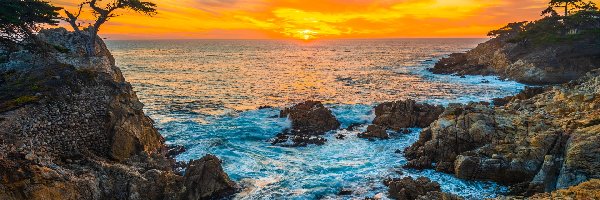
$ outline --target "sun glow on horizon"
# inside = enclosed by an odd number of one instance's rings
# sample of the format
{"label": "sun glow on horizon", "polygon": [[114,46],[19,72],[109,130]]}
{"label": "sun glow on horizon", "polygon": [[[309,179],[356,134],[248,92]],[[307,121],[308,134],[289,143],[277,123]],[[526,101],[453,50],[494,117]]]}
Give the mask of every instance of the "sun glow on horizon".
{"label": "sun glow on horizon", "polygon": [[[547,5],[547,0],[305,0],[301,1],[291,0],[182,0],[175,1],[161,0],[147,0],[157,4],[158,15],[152,18],[129,11],[119,11],[120,16],[112,19],[102,27],[99,34],[110,39],[280,39],[291,38],[302,40],[352,38],[369,38],[462,37],[486,37],[486,33],[490,30],[499,28],[510,22],[540,19],[540,13]],[[78,0],[48,0],[53,4],[74,11]],[[91,20],[92,14],[87,11],[82,14],[82,18]],[[600,0],[592,0],[599,4]],[[69,27],[64,22],[62,26]],[[88,24],[89,20],[82,24]]]}

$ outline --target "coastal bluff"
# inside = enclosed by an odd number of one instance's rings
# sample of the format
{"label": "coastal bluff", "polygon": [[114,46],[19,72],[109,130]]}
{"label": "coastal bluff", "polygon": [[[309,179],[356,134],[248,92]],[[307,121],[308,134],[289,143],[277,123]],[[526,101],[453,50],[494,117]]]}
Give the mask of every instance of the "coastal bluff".
{"label": "coastal bluff", "polygon": [[186,163],[178,162],[167,156],[168,148],[149,117],[144,114],[142,104],[115,64],[114,59],[100,38],[96,38],[95,57],[86,57],[85,44],[87,39],[85,35],[59,28],[40,31],[33,42],[18,46],[0,46],[0,199],[209,199],[229,195],[235,191],[237,186],[223,170],[219,159],[211,155]]}
{"label": "coastal bluff", "polygon": [[[589,18],[585,23],[577,21],[579,16],[572,16],[569,22],[573,21],[574,25],[551,18],[547,18],[529,23],[522,22],[510,24],[506,27],[500,30],[504,32],[491,39],[464,53],[454,53],[436,63],[434,67],[430,69],[433,73],[442,74],[471,75],[493,75],[523,83],[539,85],[565,83],[585,76],[588,71],[600,68],[600,35],[598,31],[600,27],[600,19],[596,17]],[[550,27],[545,27],[553,23],[557,24]]]}

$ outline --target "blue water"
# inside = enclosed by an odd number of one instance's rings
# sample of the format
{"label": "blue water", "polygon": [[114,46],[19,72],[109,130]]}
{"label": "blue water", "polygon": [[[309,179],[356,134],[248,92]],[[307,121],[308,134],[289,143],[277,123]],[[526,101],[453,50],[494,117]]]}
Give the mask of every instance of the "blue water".
{"label": "blue water", "polygon": [[[444,105],[454,102],[489,101],[493,98],[515,94],[523,89],[524,85],[509,81],[499,80],[495,77],[435,75],[427,71],[438,59],[447,54],[473,48],[481,39],[429,39],[412,40],[370,40],[326,41],[314,44],[298,44],[287,41],[109,41],[108,45],[128,80],[132,83],[141,101],[146,105],[145,111],[153,119],[168,144],[184,145],[188,150],[176,158],[180,160],[198,159],[207,154],[213,154],[222,159],[225,171],[243,188],[236,199],[346,199],[370,197],[386,197],[387,188],[382,183],[385,178],[425,176],[440,183],[443,190],[471,199],[491,198],[507,189],[492,182],[460,180],[451,175],[428,170],[407,170],[400,167],[407,162],[401,153],[395,153],[409,146],[418,139],[419,129],[412,129],[410,134],[391,133],[391,139],[371,141],[355,137],[374,119],[373,106],[382,102],[409,98],[422,102]],[[323,100],[342,124],[342,128],[328,133],[326,145],[295,148],[273,146],[267,141],[291,125],[288,119],[276,117],[280,109],[305,100]],[[353,123],[363,124],[358,130],[348,131],[343,129]],[[351,196],[337,196],[341,188],[352,190]],[[270,105],[277,108],[258,110],[261,105]],[[335,139],[336,134],[346,134],[345,140]]]}

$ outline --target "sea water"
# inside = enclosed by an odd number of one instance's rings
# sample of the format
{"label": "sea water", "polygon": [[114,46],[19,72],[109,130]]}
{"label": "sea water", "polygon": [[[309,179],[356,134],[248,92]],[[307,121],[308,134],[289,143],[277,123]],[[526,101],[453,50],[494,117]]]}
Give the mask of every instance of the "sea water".
{"label": "sea water", "polygon": [[[466,51],[484,39],[381,39],[377,40],[328,40],[304,42],[283,40],[170,40],[148,41],[108,41],[107,44],[115,57],[117,63],[145,106],[145,112],[153,119],[167,143],[186,146],[187,151],[178,156],[178,160],[198,159],[207,154],[213,154],[223,160],[224,170],[244,189],[234,197],[240,199],[348,199],[370,197],[386,197],[386,187],[382,184],[385,178],[415,177],[424,176],[440,183],[443,190],[471,199],[493,197],[506,191],[506,187],[490,182],[461,180],[451,175],[430,170],[414,170],[401,168],[407,162],[401,151],[417,140],[420,129],[412,129],[409,134],[389,132],[392,139],[370,141],[356,137],[374,118],[373,107],[381,102],[407,99],[443,105],[473,101],[489,101],[493,98],[515,94],[523,89],[524,85],[509,81],[499,80],[495,77],[435,75],[426,70],[442,57],[454,52]],[[326,145],[291,148],[271,145],[268,140],[291,125],[289,119],[277,117],[280,109],[306,100],[318,100],[324,102],[342,124],[341,128],[326,134]],[[364,124],[352,132],[344,129],[355,123]],[[344,196],[336,195],[342,189],[352,190],[352,195]],[[339,133],[347,137],[342,140],[334,138]],[[258,110],[259,106],[272,106],[272,108]]]}

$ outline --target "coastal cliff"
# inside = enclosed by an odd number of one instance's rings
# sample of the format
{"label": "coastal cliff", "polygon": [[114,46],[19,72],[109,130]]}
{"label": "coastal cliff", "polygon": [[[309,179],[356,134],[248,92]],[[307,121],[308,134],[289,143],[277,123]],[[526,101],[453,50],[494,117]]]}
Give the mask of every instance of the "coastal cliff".
{"label": "coastal cliff", "polygon": [[[97,38],[96,56],[90,57],[86,56],[84,35],[60,29],[42,30],[33,42],[17,47],[0,47],[0,199],[207,199],[232,194],[236,186],[222,169],[220,160],[211,154],[188,164],[178,163],[167,156],[168,149],[162,137],[154,127],[151,119],[144,115],[143,108],[131,86],[123,77],[112,56],[101,39]],[[174,169],[184,167],[186,173]]]}
{"label": "coastal cliff", "polygon": [[430,70],[435,73],[442,74],[473,75],[496,75],[502,78],[529,84],[556,84],[563,83],[583,77],[587,72],[600,67],[600,19],[597,15],[582,12],[563,19],[559,17],[549,17],[533,22],[524,22],[512,23],[492,33],[495,37],[486,42],[480,44],[475,48],[464,53],[455,53],[443,58]]}

